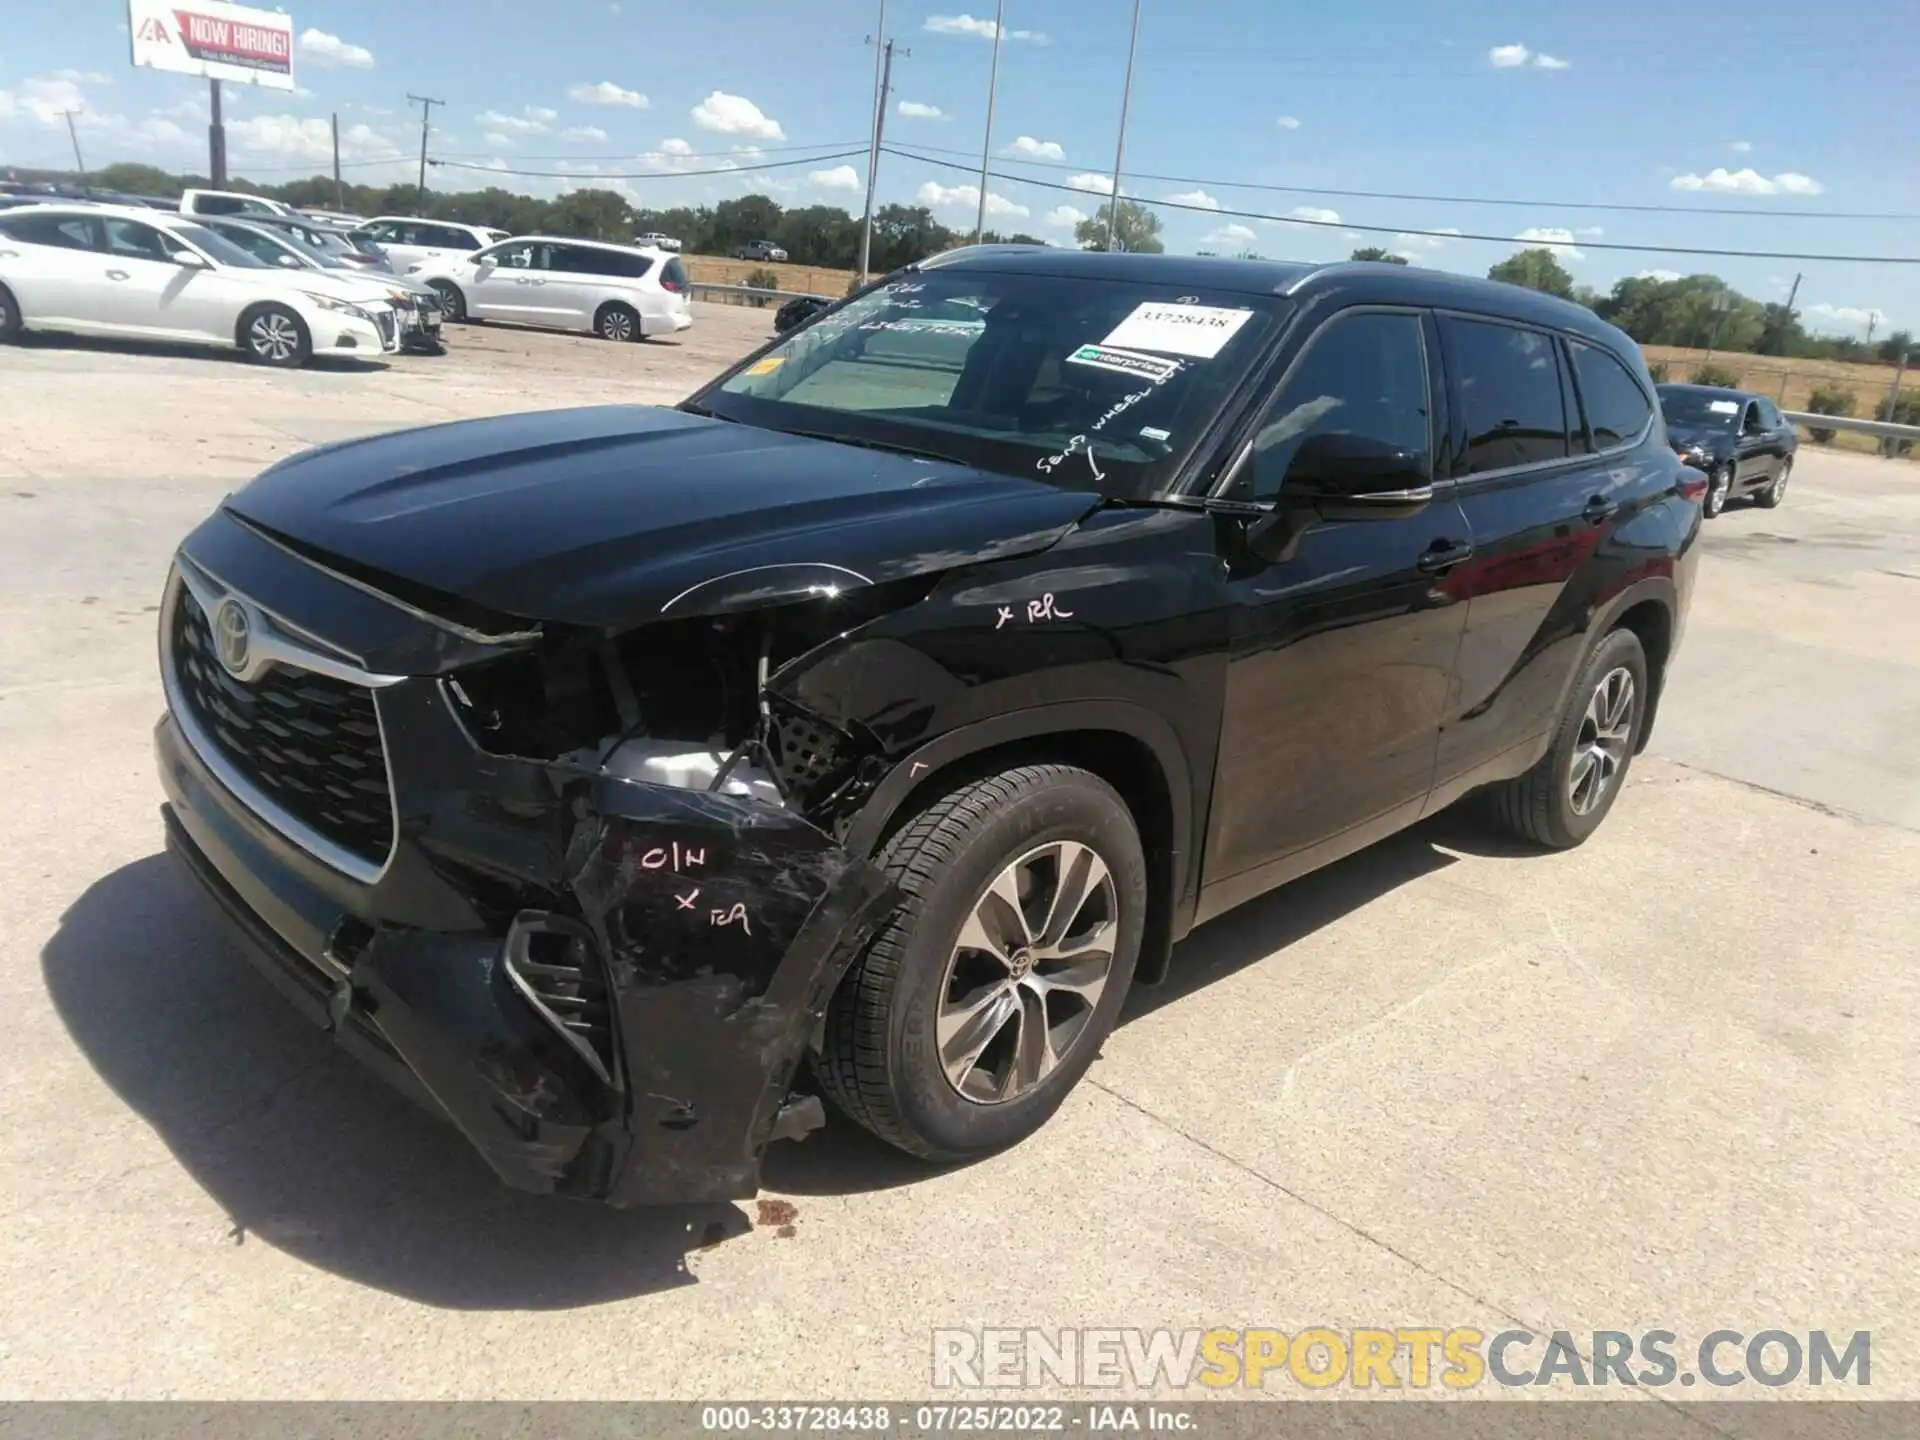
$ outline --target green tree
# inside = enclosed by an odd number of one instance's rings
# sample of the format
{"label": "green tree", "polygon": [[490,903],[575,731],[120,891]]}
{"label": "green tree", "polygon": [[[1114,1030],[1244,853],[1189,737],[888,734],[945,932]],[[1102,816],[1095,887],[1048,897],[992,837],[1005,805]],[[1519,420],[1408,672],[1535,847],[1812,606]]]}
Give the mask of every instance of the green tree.
{"label": "green tree", "polygon": [[615,192],[601,189],[576,189],[565,193],[554,203],[545,223],[554,233],[604,241],[630,242],[635,232],[631,212],[624,198]]}
{"label": "green tree", "polygon": [[[1114,223],[1116,249],[1130,253],[1163,253],[1160,218],[1144,205],[1123,199],[1118,201],[1117,218]],[[1109,203],[1101,206],[1092,218],[1078,222],[1075,228],[1075,242],[1083,249],[1104,250],[1107,245]]]}
{"label": "green tree", "polygon": [[1573,279],[1548,248],[1535,248],[1520,251],[1491,267],[1487,273],[1489,279],[1522,286],[1567,299],[1573,297]]}
{"label": "green tree", "polygon": [[1761,333],[1756,343],[1757,353],[1765,355],[1784,356],[1804,353],[1808,339],[1799,321],[1797,313],[1784,304],[1770,303],[1763,308]]}
{"label": "green tree", "polygon": [[763,195],[752,194],[723,201],[714,207],[710,245],[720,253],[725,254],[754,241],[771,238],[779,227],[783,211],[776,202]]}
{"label": "green tree", "polygon": [[1407,257],[1376,246],[1356,248],[1351,254],[1350,259],[1354,261],[1371,261],[1402,265],[1409,264]]}
{"label": "green tree", "polygon": [[1878,358],[1891,363],[1897,363],[1902,355],[1912,352],[1913,343],[1911,334],[1904,330],[1898,330],[1890,333],[1877,349]]}
{"label": "green tree", "polygon": [[178,178],[153,166],[134,163],[119,163],[109,165],[91,175],[91,184],[98,189],[155,197],[178,197],[183,188]]}

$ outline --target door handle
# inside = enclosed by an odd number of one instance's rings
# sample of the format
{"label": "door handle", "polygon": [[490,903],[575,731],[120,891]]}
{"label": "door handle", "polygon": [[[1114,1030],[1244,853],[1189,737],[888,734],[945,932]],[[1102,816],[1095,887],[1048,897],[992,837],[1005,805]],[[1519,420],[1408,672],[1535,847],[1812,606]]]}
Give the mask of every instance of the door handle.
{"label": "door handle", "polygon": [[1601,524],[1618,512],[1619,505],[1598,494],[1589,499],[1582,511],[1583,517],[1591,524]]}
{"label": "door handle", "polygon": [[1425,573],[1436,573],[1450,568],[1470,558],[1475,551],[1471,543],[1449,541],[1442,539],[1434,542],[1417,560],[1417,568]]}
{"label": "door handle", "polygon": [[129,272],[117,269],[111,269],[105,272],[107,278],[117,281],[123,281],[130,278]]}

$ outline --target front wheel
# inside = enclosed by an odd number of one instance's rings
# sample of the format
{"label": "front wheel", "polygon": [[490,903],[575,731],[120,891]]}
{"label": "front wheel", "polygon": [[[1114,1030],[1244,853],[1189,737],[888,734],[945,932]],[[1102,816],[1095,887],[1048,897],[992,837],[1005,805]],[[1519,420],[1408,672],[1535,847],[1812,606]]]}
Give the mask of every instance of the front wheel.
{"label": "front wheel", "polygon": [[1579,845],[1600,826],[1622,788],[1645,722],[1650,689],[1645,654],[1637,635],[1625,629],[1612,631],[1599,643],[1580,675],[1547,753],[1529,773],[1495,788],[1490,795],[1495,819],[1504,830],[1549,849],[1567,849]]}
{"label": "front wheel", "polygon": [[1148,896],[1145,863],[1137,828],[1121,797],[1103,780],[1082,768],[1047,764],[1021,767],[958,787],[926,806],[889,841],[878,861],[898,884],[903,900],[847,974],[831,1004],[815,1072],[828,1096],[852,1119],[902,1151],[929,1159],[960,1160],[1003,1150],[1039,1130],[1090,1065],[1118,1016],[1138,955]]}
{"label": "front wheel", "polygon": [[1723,513],[1731,490],[1733,471],[1730,463],[1723,463],[1715,466],[1709,473],[1708,486],[1703,504],[1704,516],[1709,519],[1716,518]]}
{"label": "front wheel", "polygon": [[250,311],[241,326],[241,344],[249,359],[256,363],[281,368],[296,368],[305,364],[311,355],[311,341],[305,324],[293,311],[282,305],[268,304]]}
{"label": "front wheel", "polygon": [[1789,457],[1784,459],[1774,479],[1759,495],[1758,502],[1761,507],[1768,509],[1777,508],[1784,497],[1789,481],[1793,460]]}
{"label": "front wheel", "polygon": [[439,298],[443,323],[462,323],[468,318],[464,295],[451,281],[435,280],[428,282]]}
{"label": "front wheel", "polygon": [[15,343],[22,332],[22,320],[16,299],[7,287],[0,285],[0,343]]}

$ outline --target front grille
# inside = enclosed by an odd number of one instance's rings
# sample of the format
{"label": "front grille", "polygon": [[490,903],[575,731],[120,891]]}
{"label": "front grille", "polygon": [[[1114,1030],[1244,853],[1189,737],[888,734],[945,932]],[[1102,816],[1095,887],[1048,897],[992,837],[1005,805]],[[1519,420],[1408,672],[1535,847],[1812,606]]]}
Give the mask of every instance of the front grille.
{"label": "front grille", "polygon": [[261,792],[313,831],[377,865],[384,862],[393,840],[393,820],[384,750],[371,692],[363,686],[306,671],[275,667],[250,684],[234,678],[218,661],[207,616],[189,589],[180,588],[171,641],[180,700],[222,756]]}

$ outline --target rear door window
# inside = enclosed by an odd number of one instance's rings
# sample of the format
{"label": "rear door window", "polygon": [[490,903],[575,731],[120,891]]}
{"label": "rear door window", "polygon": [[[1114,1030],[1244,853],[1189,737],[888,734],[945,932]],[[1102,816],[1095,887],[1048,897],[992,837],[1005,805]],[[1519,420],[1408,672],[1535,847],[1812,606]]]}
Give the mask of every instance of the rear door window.
{"label": "rear door window", "polygon": [[31,215],[12,217],[5,222],[6,233],[23,242],[65,249],[92,250],[103,248],[103,242],[96,221],[87,217],[64,215]]}
{"label": "rear door window", "polygon": [[1652,415],[1652,403],[1640,385],[1616,358],[1602,349],[1575,341],[1568,342],[1588,425],[1596,450],[1605,451],[1634,441],[1644,430]]}
{"label": "rear door window", "polygon": [[1521,326],[1444,316],[1439,319],[1448,366],[1461,409],[1462,447],[1458,475],[1473,475],[1567,458],[1570,452],[1566,404],[1555,342],[1549,333]]}

